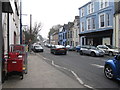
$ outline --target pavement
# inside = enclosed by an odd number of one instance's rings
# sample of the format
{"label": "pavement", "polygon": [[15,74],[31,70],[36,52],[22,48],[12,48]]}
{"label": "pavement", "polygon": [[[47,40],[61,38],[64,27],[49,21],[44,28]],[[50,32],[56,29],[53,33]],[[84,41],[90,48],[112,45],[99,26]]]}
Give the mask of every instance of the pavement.
{"label": "pavement", "polygon": [[26,74],[24,75],[24,79],[22,80],[17,76],[13,76],[8,78],[8,80],[3,83],[2,87],[5,88],[86,88],[84,87],[80,84],[79,84],[77,80],[73,79],[57,69],[53,66],[49,64],[45,61],[44,60],[43,58],[42,60],[42,56],[40,56],[33,54],[29,54],[28,57],[28,74]]}

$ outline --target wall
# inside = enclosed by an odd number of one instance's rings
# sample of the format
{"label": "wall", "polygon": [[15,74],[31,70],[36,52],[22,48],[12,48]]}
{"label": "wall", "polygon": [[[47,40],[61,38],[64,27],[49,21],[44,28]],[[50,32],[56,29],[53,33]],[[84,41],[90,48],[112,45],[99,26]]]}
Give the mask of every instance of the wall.
{"label": "wall", "polygon": [[0,71],[0,90],[2,87],[2,75],[1,77],[2,73],[2,41],[3,43],[2,38],[2,21],[1,23],[2,19],[2,4],[0,0],[0,68],[1,66]]}

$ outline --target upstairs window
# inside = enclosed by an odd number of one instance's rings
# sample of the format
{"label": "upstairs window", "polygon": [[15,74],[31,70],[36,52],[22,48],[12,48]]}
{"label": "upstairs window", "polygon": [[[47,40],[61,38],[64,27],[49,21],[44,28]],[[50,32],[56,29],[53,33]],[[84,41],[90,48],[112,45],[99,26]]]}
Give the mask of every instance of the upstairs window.
{"label": "upstairs window", "polygon": [[104,4],[103,1],[104,0],[101,0],[100,5],[101,10],[102,9]]}
{"label": "upstairs window", "polygon": [[76,39],[78,36],[77,30],[76,29]]}
{"label": "upstairs window", "polygon": [[94,5],[95,4],[91,3],[91,13],[95,12],[94,11]]}
{"label": "upstairs window", "polygon": [[72,31],[70,31],[70,38],[72,38]]}
{"label": "upstairs window", "polygon": [[88,6],[88,14],[90,14],[90,3]]}
{"label": "upstairs window", "polygon": [[109,0],[100,0],[100,9],[101,9],[105,8],[109,6]]}
{"label": "upstairs window", "polygon": [[108,7],[109,1],[107,0],[105,0],[105,7]]}
{"label": "upstairs window", "polygon": [[68,39],[69,37],[69,30],[68,32]]}
{"label": "upstairs window", "polygon": [[82,22],[81,25],[81,32],[85,31],[84,30],[84,22]]}
{"label": "upstairs window", "polygon": [[88,11],[87,10],[88,14],[95,12],[94,11],[94,3],[92,3],[88,5],[87,9]]}
{"label": "upstairs window", "polygon": [[82,8],[81,11],[81,17],[85,16],[84,15],[84,8]]}
{"label": "upstairs window", "polygon": [[91,23],[90,19],[91,18],[87,19],[87,30],[90,30],[91,28],[90,23]]}
{"label": "upstairs window", "polygon": [[101,14],[99,18],[100,22],[99,24],[101,29],[102,26],[103,27],[105,27],[105,15],[103,14]]}
{"label": "upstairs window", "polygon": [[95,18],[92,18],[92,29],[95,29]]}
{"label": "upstairs window", "polygon": [[106,14],[107,22],[107,26],[110,26],[110,14]]}

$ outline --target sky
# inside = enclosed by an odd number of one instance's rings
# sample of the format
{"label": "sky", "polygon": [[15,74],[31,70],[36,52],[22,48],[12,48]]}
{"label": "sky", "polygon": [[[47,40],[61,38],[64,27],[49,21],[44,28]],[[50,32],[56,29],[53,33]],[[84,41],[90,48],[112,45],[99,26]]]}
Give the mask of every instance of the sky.
{"label": "sky", "polygon": [[28,25],[29,27],[30,23],[29,25],[30,19],[30,14],[32,14],[32,26],[34,26],[34,23],[37,22],[42,24],[42,31],[41,29],[40,33],[44,38],[47,38],[49,30],[53,27],[52,26],[60,24],[61,25],[67,24],[69,22],[73,22],[75,18],[75,16],[79,16],[79,8],[91,0],[22,0],[22,15],[23,13],[22,17],[23,25]]}

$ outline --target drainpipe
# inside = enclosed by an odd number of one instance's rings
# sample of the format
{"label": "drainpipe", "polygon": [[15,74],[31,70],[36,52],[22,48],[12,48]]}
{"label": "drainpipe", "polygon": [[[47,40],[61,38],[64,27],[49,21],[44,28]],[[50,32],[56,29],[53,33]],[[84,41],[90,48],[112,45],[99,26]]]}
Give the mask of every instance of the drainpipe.
{"label": "drainpipe", "polygon": [[9,13],[7,13],[7,42],[8,54],[9,52]]}
{"label": "drainpipe", "polygon": [[114,24],[115,29],[114,33],[115,43],[115,47],[116,45],[116,15],[114,15],[115,19],[115,26]]}
{"label": "drainpipe", "polygon": [[22,44],[22,0],[20,0],[20,44]]}

